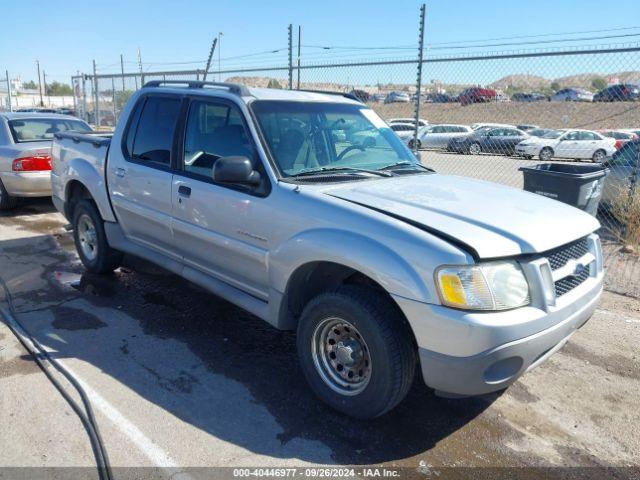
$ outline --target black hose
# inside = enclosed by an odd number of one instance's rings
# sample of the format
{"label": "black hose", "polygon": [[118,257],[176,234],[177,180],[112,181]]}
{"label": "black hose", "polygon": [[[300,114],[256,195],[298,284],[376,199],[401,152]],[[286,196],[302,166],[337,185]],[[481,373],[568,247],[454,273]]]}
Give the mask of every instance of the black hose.
{"label": "black hose", "polygon": [[[12,332],[34,359],[38,365],[62,396],[76,413],[80,419],[89,437],[93,453],[96,460],[100,480],[112,480],[113,477],[109,460],[91,405],[83,388],[77,381],[56,359],[52,358],[44,348],[28,331],[17,318],[12,296],[10,290],[1,276],[0,281],[9,310],[0,308],[0,313],[4,318],[7,325]],[[78,393],[84,406],[85,412],[80,406],[69,394],[44,364],[43,359],[45,359],[71,383]],[[22,332],[15,328],[16,324]]]}

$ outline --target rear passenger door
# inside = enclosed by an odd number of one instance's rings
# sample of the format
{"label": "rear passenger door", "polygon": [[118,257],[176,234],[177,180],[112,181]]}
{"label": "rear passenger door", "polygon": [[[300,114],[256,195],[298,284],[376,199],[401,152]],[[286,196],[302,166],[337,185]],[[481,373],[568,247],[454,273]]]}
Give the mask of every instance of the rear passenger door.
{"label": "rear passenger door", "polygon": [[265,301],[268,295],[267,255],[272,213],[267,205],[268,182],[267,177],[262,171],[266,187],[255,188],[215,184],[212,177],[212,169],[218,159],[224,156],[243,156],[253,160],[256,169],[260,170],[261,165],[250,134],[246,126],[241,112],[232,102],[221,99],[200,99],[194,98],[189,106],[181,149],[181,156],[173,183],[174,211],[173,228],[176,247],[182,256],[185,266],[233,286]]}
{"label": "rear passenger door", "polygon": [[126,237],[133,242],[158,251],[175,258],[171,229],[172,199],[171,191],[172,183],[173,144],[177,121],[180,114],[182,99],[176,96],[148,95],[139,100],[131,115],[122,146],[111,145],[112,149],[122,149],[109,154],[108,181],[113,208]]}

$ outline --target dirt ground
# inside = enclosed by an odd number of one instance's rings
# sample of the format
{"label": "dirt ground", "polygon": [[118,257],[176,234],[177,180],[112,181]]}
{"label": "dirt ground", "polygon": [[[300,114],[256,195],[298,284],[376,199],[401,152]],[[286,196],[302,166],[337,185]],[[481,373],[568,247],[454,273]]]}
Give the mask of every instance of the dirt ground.
{"label": "dirt ground", "polygon": [[[638,396],[640,389],[640,300],[605,292],[595,316],[571,338],[564,348],[503,393],[459,400],[437,398],[418,378],[407,399],[396,410],[374,421],[356,421],[331,411],[315,398],[303,380],[296,360],[293,334],[276,330],[242,310],[157,267],[131,257],[114,275],[94,276],[83,273],[62,218],[47,201],[33,201],[0,218],[0,273],[13,292],[20,321],[58,360],[74,372],[90,394],[111,461],[122,479],[131,467],[141,468],[150,477],[182,478],[176,472],[199,479],[197,467],[279,466],[303,469],[310,466],[383,466],[410,478],[640,478],[640,446]],[[4,324],[0,326],[0,478],[32,478],[46,470],[66,479],[74,472],[96,478],[88,438],[78,419]],[[85,467],[79,470],[59,470],[55,467]]]}
{"label": "dirt ground", "polygon": [[[616,128],[640,128],[640,102],[587,103],[581,102],[543,102],[530,103],[522,102],[497,102],[462,106],[458,103],[442,104],[421,104],[421,117],[426,119],[431,123],[471,124],[477,122],[493,122],[511,124],[534,124],[548,128],[578,128],[593,129]],[[394,103],[390,104],[374,103],[370,105],[382,118],[405,117],[413,117],[415,113],[414,103]]]}

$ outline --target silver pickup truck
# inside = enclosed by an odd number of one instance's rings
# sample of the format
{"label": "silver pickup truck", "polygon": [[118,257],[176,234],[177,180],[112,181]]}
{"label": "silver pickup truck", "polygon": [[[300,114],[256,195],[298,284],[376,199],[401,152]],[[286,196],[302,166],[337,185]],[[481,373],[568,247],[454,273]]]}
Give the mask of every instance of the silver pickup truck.
{"label": "silver pickup truck", "polygon": [[53,144],[52,188],[54,204],[71,222],[79,257],[89,272],[108,272],[117,268],[124,252],[147,259],[219,295],[281,329],[296,329],[300,368],[314,392],[332,407],[354,417],[373,418],[390,410],[405,397],[418,367],[426,384],[442,395],[467,396],[502,390],[559,349],[592,316],[603,287],[603,263],[596,219],[572,207],[523,191],[471,179],[437,174],[425,167],[373,111],[349,95],[251,88],[233,84],[150,82],[131,98],[111,139],[72,133],[58,134]]}

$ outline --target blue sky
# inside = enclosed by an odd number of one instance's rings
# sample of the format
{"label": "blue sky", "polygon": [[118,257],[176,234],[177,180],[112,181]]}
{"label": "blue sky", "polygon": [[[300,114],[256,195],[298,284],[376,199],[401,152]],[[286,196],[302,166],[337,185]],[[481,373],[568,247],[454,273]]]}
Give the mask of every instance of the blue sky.
{"label": "blue sky", "polygon": [[[99,2],[70,0],[51,2],[33,0],[5,2],[2,8],[3,25],[0,29],[0,70],[8,69],[12,78],[20,74],[25,79],[36,79],[35,60],[39,60],[49,80],[66,81],[78,70],[89,73],[94,58],[102,72],[119,70],[119,54],[124,54],[127,70],[134,71],[138,46],[146,69],[203,68],[212,38],[220,31],[224,33],[221,49],[222,67],[286,62],[286,52],[266,53],[253,57],[227,58],[287,47],[286,27],[290,23],[303,25],[303,45],[356,47],[416,45],[419,0],[320,1],[178,1],[155,0],[151,1],[117,0]],[[426,43],[442,49],[442,43],[468,41],[527,35],[542,35],[528,40],[544,41],[563,37],[546,35],[556,33],[640,27],[637,0],[615,0],[617,12],[636,12],[636,17],[614,13],[602,0],[541,0],[523,3],[492,0],[434,0],[427,3]],[[305,46],[302,59],[387,57],[404,57],[415,54],[414,49],[373,52],[362,50],[326,50]],[[376,73],[380,81],[399,80],[412,73],[389,68]],[[556,61],[545,71],[549,75],[576,71],[590,66],[579,65],[570,68]],[[639,42],[638,36],[616,39],[602,39],[590,43]],[[639,29],[594,33],[585,36],[602,36],[614,34],[640,34]],[[483,75],[488,78],[507,72],[513,67],[504,64]],[[432,50],[432,53],[465,53],[479,49],[466,48],[453,51]],[[592,70],[607,68],[607,59],[592,66]],[[446,77],[450,73],[432,70],[432,76]],[[504,46],[490,49],[501,50],[528,47]],[[201,63],[168,65],[168,62],[193,62]],[[618,59],[622,65],[611,65],[613,71],[626,64]],[[517,69],[527,69],[527,63],[521,62]]]}

